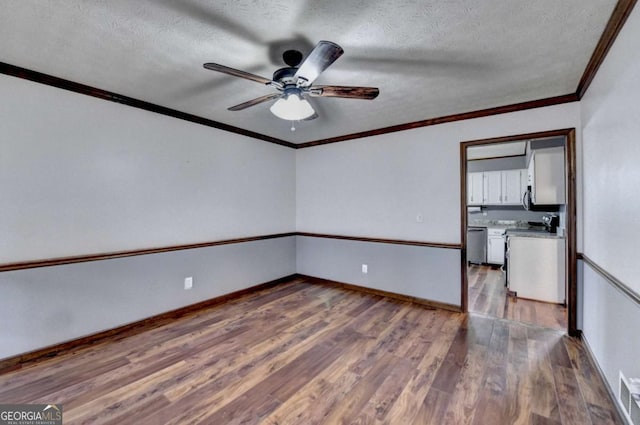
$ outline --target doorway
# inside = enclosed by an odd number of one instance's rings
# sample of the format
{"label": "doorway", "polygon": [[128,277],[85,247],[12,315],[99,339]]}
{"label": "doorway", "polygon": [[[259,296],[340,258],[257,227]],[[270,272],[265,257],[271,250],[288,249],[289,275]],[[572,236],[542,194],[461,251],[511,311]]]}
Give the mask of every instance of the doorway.
{"label": "doorway", "polygon": [[[463,248],[461,257],[461,305],[463,310],[565,330],[571,335],[577,335],[577,301],[575,129],[559,130],[461,142],[461,237]],[[555,158],[555,171],[560,167],[562,190],[555,191],[555,198],[548,198],[547,184],[543,184],[555,175],[545,167],[549,160],[544,158]],[[549,256],[550,249],[558,252],[557,256]],[[537,261],[536,252],[545,253]],[[538,275],[542,270],[552,274]],[[545,276],[558,276],[556,281]],[[556,185],[560,184],[556,172]],[[542,247],[535,252],[533,246]],[[535,202],[531,202],[532,190]],[[533,177],[537,169],[538,178]]]}

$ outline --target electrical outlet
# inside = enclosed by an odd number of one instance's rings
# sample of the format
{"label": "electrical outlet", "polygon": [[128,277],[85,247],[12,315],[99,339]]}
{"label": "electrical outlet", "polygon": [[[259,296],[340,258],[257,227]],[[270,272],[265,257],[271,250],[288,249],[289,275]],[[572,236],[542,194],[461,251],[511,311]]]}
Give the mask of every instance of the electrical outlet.
{"label": "electrical outlet", "polygon": [[363,274],[367,274],[368,272],[368,265],[366,264],[362,264],[362,272]]}
{"label": "electrical outlet", "polygon": [[189,290],[192,289],[193,285],[193,277],[186,277],[184,280],[184,288],[185,290]]}
{"label": "electrical outlet", "polygon": [[420,214],[420,213],[416,215],[416,222],[419,223],[423,223],[424,219],[423,214]]}

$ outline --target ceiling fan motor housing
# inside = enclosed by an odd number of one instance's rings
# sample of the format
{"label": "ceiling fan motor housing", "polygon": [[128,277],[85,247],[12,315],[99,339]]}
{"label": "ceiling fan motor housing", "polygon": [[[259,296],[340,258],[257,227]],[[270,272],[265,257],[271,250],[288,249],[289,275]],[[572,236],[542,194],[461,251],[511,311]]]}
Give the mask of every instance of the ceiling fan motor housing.
{"label": "ceiling fan motor housing", "polygon": [[292,67],[286,67],[276,70],[273,74],[273,81],[279,81],[285,85],[290,84],[295,84],[294,78],[293,78],[298,68]]}

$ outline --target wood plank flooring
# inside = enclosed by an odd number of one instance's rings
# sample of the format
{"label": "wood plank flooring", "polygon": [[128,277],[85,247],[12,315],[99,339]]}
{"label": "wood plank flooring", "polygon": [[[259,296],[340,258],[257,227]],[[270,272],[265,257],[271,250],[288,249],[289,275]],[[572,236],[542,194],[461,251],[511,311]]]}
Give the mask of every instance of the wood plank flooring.
{"label": "wood plank flooring", "polygon": [[469,265],[468,270],[469,300],[469,311],[492,316],[559,330],[567,331],[567,310],[565,306],[520,298],[508,297],[504,279],[504,274],[501,270],[484,265]]}
{"label": "wood plank flooring", "polygon": [[312,284],[301,278],[251,294],[134,335],[95,345],[0,376],[0,403],[63,403],[65,424],[328,424],[622,424],[581,342],[556,331],[481,315],[453,313],[328,285]]}

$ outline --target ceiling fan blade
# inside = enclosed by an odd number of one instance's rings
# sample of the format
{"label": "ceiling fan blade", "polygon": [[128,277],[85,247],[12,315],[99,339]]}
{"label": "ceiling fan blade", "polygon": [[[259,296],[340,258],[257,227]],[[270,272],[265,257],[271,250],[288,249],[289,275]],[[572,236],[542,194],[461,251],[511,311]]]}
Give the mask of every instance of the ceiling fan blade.
{"label": "ceiling fan blade", "polygon": [[371,100],[376,98],[379,93],[379,89],[374,87],[337,86],[313,86],[309,93],[311,96],[328,97],[335,97]]}
{"label": "ceiling fan blade", "polygon": [[314,48],[300,66],[294,76],[298,79],[298,86],[306,87],[312,84],[319,75],[344,53],[343,49],[338,45],[329,41],[320,41]]}
{"label": "ceiling fan blade", "polygon": [[229,108],[227,109],[230,111],[238,111],[243,110],[252,106],[280,97],[281,96],[280,92],[271,94],[259,97],[242,103]]}
{"label": "ceiling fan blade", "polygon": [[250,80],[264,84],[270,84],[272,80],[251,73],[239,70],[222,65],[214,63],[206,63],[202,66],[207,69],[224,73],[230,75]]}

